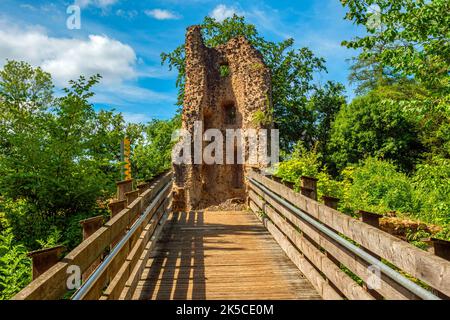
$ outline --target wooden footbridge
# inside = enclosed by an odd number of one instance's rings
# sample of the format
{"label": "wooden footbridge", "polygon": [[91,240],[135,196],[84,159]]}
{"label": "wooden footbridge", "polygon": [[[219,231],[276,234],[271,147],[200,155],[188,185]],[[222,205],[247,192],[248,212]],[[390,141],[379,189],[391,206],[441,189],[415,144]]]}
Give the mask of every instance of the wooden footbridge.
{"label": "wooden footbridge", "polygon": [[[248,210],[235,212],[171,212],[172,173],[164,174],[148,184],[139,186],[138,190],[132,190],[132,180],[118,183],[118,201],[111,204],[111,219],[104,224],[100,217],[83,221],[84,241],[76,248],[62,258],[58,257],[59,248],[39,252],[41,259],[36,259],[34,280],[13,298],[18,299],[87,299],[91,300],[144,299],[389,299],[447,299],[450,295],[450,262],[436,255],[419,249],[377,228],[376,218],[370,216],[362,222],[334,209],[330,198],[326,205],[316,201],[314,186],[304,187],[300,193],[258,171],[251,171],[246,178]],[[73,289],[78,277],[82,279],[80,287]]]}

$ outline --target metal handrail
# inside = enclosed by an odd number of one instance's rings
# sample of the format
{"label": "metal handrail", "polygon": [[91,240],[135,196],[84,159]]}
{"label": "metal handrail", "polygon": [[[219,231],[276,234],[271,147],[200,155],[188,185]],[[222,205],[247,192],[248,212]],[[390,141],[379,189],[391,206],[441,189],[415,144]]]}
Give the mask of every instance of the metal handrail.
{"label": "metal handrail", "polygon": [[286,207],[300,218],[307,222],[311,225],[365,261],[371,265],[378,267],[381,272],[419,297],[425,300],[441,300],[439,297],[428,291],[410,280],[398,272],[388,266],[362,249],[356,246],[342,237],[324,224],[312,218],[309,214],[298,208],[259,182],[252,178],[248,178],[250,182],[255,185],[275,200]]}
{"label": "metal handrail", "polygon": [[160,199],[163,194],[171,187],[171,181],[169,181],[165,187],[161,190],[157,194],[152,202],[142,214],[138,220],[137,220],[126,234],[117,244],[112,250],[108,256],[101,263],[93,273],[87,280],[75,293],[70,300],[83,300],[86,296],[92,287],[96,280],[98,280],[103,273],[117,255],[135,232],[147,217],[149,213],[156,205]]}

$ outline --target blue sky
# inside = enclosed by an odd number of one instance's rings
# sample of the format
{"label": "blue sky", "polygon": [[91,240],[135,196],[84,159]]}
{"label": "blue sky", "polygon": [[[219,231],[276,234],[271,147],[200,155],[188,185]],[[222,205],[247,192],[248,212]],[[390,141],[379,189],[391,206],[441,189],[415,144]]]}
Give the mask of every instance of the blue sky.
{"label": "blue sky", "polygon": [[[350,39],[363,31],[344,19],[345,11],[338,0],[219,1],[199,0],[134,1],[128,0],[85,0],[29,1],[0,0],[0,67],[9,59],[24,60],[51,73],[58,88],[68,85],[67,81],[81,74],[88,75],[99,73],[103,76],[102,83],[95,88],[96,95],[92,102],[99,108],[115,109],[123,113],[127,121],[144,122],[154,118],[170,119],[177,108],[175,104],[177,91],[175,84],[176,73],[168,70],[167,66],[161,66],[159,53],[171,51],[184,41],[186,26],[201,23],[206,15],[221,20],[235,13],[245,16],[248,21],[256,25],[261,35],[270,40],[279,41],[290,37],[294,38],[296,47],[308,46],[316,55],[327,59],[328,73],[319,75],[317,81],[335,80],[347,85],[347,93],[350,98],[354,95],[347,81],[349,64],[346,60],[354,56],[355,52],[340,46],[341,41]],[[66,10],[73,3],[81,8],[81,29],[68,29],[66,22],[70,15]]]}

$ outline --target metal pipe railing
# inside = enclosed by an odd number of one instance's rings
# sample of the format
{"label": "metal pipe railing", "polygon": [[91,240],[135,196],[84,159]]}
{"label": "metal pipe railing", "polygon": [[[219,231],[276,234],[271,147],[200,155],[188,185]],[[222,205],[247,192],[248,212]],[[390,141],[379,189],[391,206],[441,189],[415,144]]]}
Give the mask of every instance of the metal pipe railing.
{"label": "metal pipe railing", "polygon": [[110,253],[105,259],[97,268],[94,272],[87,280],[75,293],[70,300],[83,300],[86,296],[93,285],[99,278],[108,267],[123,247],[147,217],[149,213],[157,204],[162,196],[171,186],[171,181],[169,181],[165,187],[157,194],[152,202],[142,214],[140,218],[137,220],[126,234],[117,244]]}
{"label": "metal pipe railing", "polygon": [[259,182],[252,178],[249,178],[249,181],[275,200],[284,206],[299,217],[353,253],[371,265],[378,267],[381,272],[393,280],[419,297],[425,300],[442,300],[432,293],[413,282],[401,274],[380,261],[363,250],[342,237],[334,231],[322,223],[314,219],[308,214],[281,197]]}

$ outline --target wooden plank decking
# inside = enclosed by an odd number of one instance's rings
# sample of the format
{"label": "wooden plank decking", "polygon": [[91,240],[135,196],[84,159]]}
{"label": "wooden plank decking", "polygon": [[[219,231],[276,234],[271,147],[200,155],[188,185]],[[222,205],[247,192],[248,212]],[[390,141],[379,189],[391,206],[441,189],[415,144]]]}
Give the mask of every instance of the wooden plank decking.
{"label": "wooden plank decking", "polygon": [[264,227],[252,213],[246,212],[196,212],[188,214],[172,214],[166,224],[161,238],[155,246],[134,294],[132,299],[193,299],[197,300],[210,299],[320,299],[319,295],[296,267],[287,257]]}

